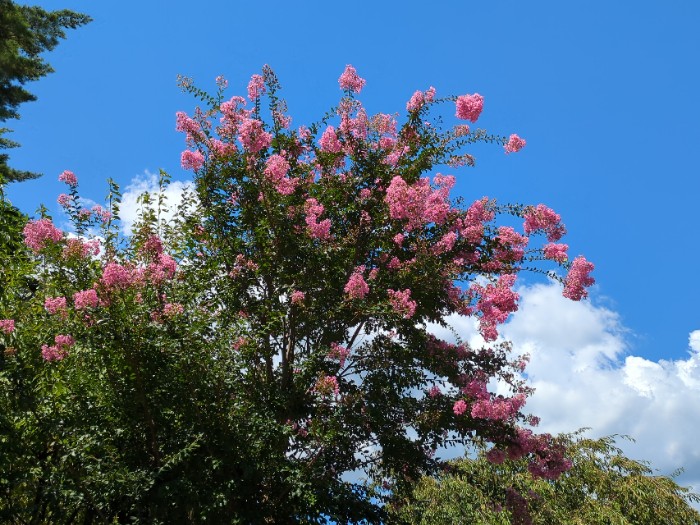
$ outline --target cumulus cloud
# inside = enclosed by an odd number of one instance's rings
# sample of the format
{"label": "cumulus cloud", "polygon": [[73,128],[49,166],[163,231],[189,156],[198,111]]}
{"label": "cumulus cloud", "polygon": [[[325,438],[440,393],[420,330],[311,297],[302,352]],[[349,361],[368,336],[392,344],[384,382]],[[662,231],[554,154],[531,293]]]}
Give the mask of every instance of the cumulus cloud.
{"label": "cumulus cloud", "polygon": [[[147,192],[152,196],[153,202],[157,202],[157,193],[159,188],[157,175],[147,171],[142,175],[135,177],[125,189],[120,207],[120,216],[122,223],[122,229],[125,234],[130,234],[142,208],[138,201],[140,195]],[[164,193],[167,200],[167,209],[161,219],[166,221],[172,219],[175,215],[182,200],[183,193],[188,190],[192,190],[192,182],[173,181],[167,187]]]}
{"label": "cumulus cloud", "polygon": [[553,433],[570,432],[582,427],[590,427],[589,435],[627,434],[635,439],[637,443],[619,443],[631,458],[648,460],[661,474],[669,474],[682,466],[686,471],[678,480],[700,491],[700,443],[696,434],[700,424],[700,340],[700,329],[691,333],[689,339],[689,353],[687,359],[654,361],[635,355],[628,342],[630,334],[622,325],[617,313],[589,302],[572,302],[562,297],[560,285],[553,283],[522,288],[520,309],[501,330],[504,338],[512,341],[516,351],[530,353],[531,361],[526,371],[536,391],[528,402],[527,410],[543,419],[539,430]]}

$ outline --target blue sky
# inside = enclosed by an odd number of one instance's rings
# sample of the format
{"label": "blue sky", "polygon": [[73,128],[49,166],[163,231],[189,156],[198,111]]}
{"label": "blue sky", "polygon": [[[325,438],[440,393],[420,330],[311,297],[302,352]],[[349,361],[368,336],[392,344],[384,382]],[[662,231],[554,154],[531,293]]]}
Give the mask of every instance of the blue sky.
{"label": "blue sky", "polygon": [[[33,2],[49,9],[70,8],[91,15],[95,22],[74,32],[48,57],[57,72],[28,87],[40,100],[21,106],[21,121],[7,123],[23,147],[10,152],[12,167],[46,173],[42,179],[10,186],[9,198],[29,213],[42,201],[56,211],[55,198],[63,189],[56,176],[66,168],[80,176],[82,194],[99,202],[110,176],[126,188],[134,178],[163,168],[180,181],[189,177],[178,165],[184,138],[174,130],[176,110],[192,111],[195,101],[175,87],[178,73],[193,77],[200,87],[214,90],[214,78],[222,73],[230,82],[229,94],[243,94],[250,76],[269,63],[281,80],[295,126],[318,119],[340,97],[337,79],[346,64],[353,64],[368,83],[361,98],[371,112],[402,112],[413,91],[434,85],[440,95],[480,92],[486,100],[479,126],[500,134],[516,132],[529,141],[522,153],[506,156],[499,147],[476,147],[477,168],[458,172],[457,194],[471,200],[487,195],[503,202],[545,203],[560,213],[570,232],[566,239],[573,255],[581,253],[595,263],[597,284],[589,307],[602,316],[598,335],[619,337],[619,346],[607,353],[623,378],[630,356],[675,373],[659,360],[687,363],[699,385],[688,336],[700,327],[697,304],[700,215],[694,210],[700,191],[697,155],[700,148],[700,78],[698,74],[700,5],[697,1],[577,2],[435,2],[332,2],[146,1],[98,2],[83,0]],[[700,480],[700,450],[696,447],[676,461],[697,462],[694,479]],[[601,428],[634,434],[635,425],[621,428],[601,424]],[[697,400],[700,386],[680,381]],[[559,340],[549,346],[567,348],[571,341]],[[534,298],[541,288],[528,288]],[[682,406],[676,420],[685,418]]]}

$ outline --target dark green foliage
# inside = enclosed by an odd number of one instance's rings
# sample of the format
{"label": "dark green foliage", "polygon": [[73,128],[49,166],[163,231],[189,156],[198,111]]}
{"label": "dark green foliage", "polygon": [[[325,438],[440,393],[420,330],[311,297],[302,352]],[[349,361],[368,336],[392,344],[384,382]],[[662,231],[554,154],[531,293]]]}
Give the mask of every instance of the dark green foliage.
{"label": "dark green foliage", "polygon": [[[39,7],[19,5],[9,0],[0,0],[0,123],[10,119],[19,119],[18,106],[25,102],[36,100],[36,97],[23,86],[28,82],[35,81],[54,71],[41,55],[45,51],[51,51],[64,37],[66,28],[74,29],[89,22],[88,16],[67,10],[47,11]],[[7,165],[9,155],[0,153],[0,175],[8,182],[19,181],[38,177],[39,174],[14,169]],[[18,147],[17,143],[3,136],[11,130],[7,128],[0,128],[0,149]]]}

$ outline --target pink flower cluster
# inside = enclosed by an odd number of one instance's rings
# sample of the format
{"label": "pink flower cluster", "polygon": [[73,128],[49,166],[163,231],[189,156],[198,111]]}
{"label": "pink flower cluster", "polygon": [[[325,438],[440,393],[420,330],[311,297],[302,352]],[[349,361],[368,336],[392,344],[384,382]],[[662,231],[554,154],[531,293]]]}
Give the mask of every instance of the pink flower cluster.
{"label": "pink flower cluster", "polygon": [[204,164],[204,157],[202,153],[198,150],[194,151],[186,150],[181,153],[181,165],[183,169],[195,171],[199,170]]}
{"label": "pink flower cluster", "polygon": [[238,138],[243,145],[249,152],[254,154],[268,147],[271,143],[272,139],[272,135],[264,130],[263,124],[260,120],[254,119],[245,119],[239,129],[239,134]]}
{"label": "pink flower cluster", "polygon": [[331,343],[331,349],[328,354],[327,357],[331,359],[338,360],[340,368],[344,367],[346,361],[350,354],[350,350],[336,343]]}
{"label": "pink flower cluster", "polygon": [[369,292],[369,287],[364,278],[363,274],[366,268],[362,265],[355,268],[344,288],[344,292],[352,299],[363,299]]}
{"label": "pink flower cluster", "polygon": [[163,316],[169,319],[173,319],[183,314],[184,312],[184,308],[182,304],[178,303],[166,303],[163,307]]}
{"label": "pink flower cluster", "polygon": [[518,152],[526,145],[526,141],[520,137],[516,134],[511,134],[508,141],[504,146],[506,154]]}
{"label": "pink flower cluster", "polygon": [[342,151],[342,144],[339,140],[336,133],[334,126],[328,126],[324,132],[319,140],[319,144],[321,148],[321,151],[328,153],[338,153]]}
{"label": "pink flower cluster", "polygon": [[104,223],[108,221],[112,217],[112,213],[109,210],[105,209],[99,205],[94,205],[91,210],[93,214],[97,217]]}
{"label": "pink flower cluster", "polygon": [[204,139],[204,133],[202,132],[201,125],[196,121],[183,112],[176,112],[176,129],[177,131],[186,133],[186,143],[193,146],[196,142]]}
{"label": "pink flower cluster", "polygon": [[52,315],[58,315],[64,318],[67,316],[67,308],[66,297],[60,296],[55,298],[49,297],[45,298],[44,306],[48,313]]}
{"label": "pink flower cluster", "polygon": [[459,416],[466,412],[467,408],[467,403],[463,400],[458,400],[454,405],[453,407],[453,411],[456,416]]}
{"label": "pink flower cluster", "polygon": [[456,105],[456,116],[461,119],[473,122],[477,121],[483,109],[483,98],[480,94],[476,93],[472,95],[464,95],[457,98]]}
{"label": "pink flower cluster", "polygon": [[65,170],[59,175],[58,180],[65,183],[70,187],[75,188],[78,183],[76,175],[72,171]]}
{"label": "pink flower cluster", "polygon": [[15,321],[11,319],[0,319],[0,331],[2,331],[6,334],[11,334],[15,329]]}
{"label": "pink flower cluster", "polygon": [[365,79],[359,77],[354,67],[348,64],[338,80],[341,89],[359,94],[366,83]]}
{"label": "pink flower cluster", "polygon": [[69,348],[75,344],[75,340],[69,335],[56,335],[54,339],[55,343],[54,345],[42,345],[42,357],[47,361],[59,361],[67,357]]}
{"label": "pink flower cluster", "polygon": [[543,248],[543,253],[545,258],[551,260],[561,263],[567,262],[568,258],[567,252],[569,247],[567,244],[560,244],[548,243]]}
{"label": "pink flower cluster", "polygon": [[76,292],[73,296],[73,300],[74,304],[76,310],[84,310],[90,308],[96,308],[99,304],[99,300],[96,289],[88,289],[88,290]]}
{"label": "pink flower cluster", "polygon": [[410,112],[414,112],[422,108],[425,103],[429,103],[434,100],[435,92],[435,88],[431,86],[425,93],[419,90],[414,93],[411,98],[408,102],[406,108]]}
{"label": "pink flower cluster", "polygon": [[594,269],[594,265],[583,257],[580,256],[575,258],[565,280],[563,293],[564,297],[577,301],[587,297],[588,293],[585,288],[595,284],[595,279],[589,276]]}
{"label": "pink flower cluster", "polygon": [[324,211],[323,205],[319,204],[317,200],[313,198],[308,198],[305,205],[306,211],[306,219],[307,229],[311,237],[321,240],[327,240],[331,237],[330,233],[331,223],[330,219],[325,219],[319,222],[318,218]]}
{"label": "pink flower cluster", "polygon": [[247,88],[248,93],[248,97],[250,101],[254,101],[265,93],[266,90],[264,82],[264,79],[261,75],[255,74],[251,76],[251,78]]}
{"label": "pink flower cluster", "polygon": [[57,202],[61,207],[66,208],[70,207],[73,203],[74,202],[74,198],[70,195],[63,193],[58,196],[57,201]]}
{"label": "pink flower cluster", "polygon": [[99,240],[95,239],[85,242],[83,240],[76,238],[71,238],[66,241],[66,244],[63,250],[63,257],[67,259],[75,258],[82,259],[86,258],[91,255],[95,256],[99,254],[100,250],[100,245]]}
{"label": "pink flower cluster", "polygon": [[294,191],[298,182],[298,179],[287,178],[286,176],[290,168],[288,161],[281,155],[277,154],[273,154],[268,158],[264,172],[268,181],[273,184],[277,192],[283,195],[291,195]]}
{"label": "pink flower cluster", "polygon": [[448,199],[450,191],[455,182],[454,177],[448,176],[436,175],[435,180],[438,189],[433,191],[427,178],[422,178],[413,185],[408,185],[404,179],[397,175],[391,181],[386,193],[385,200],[389,207],[390,217],[394,219],[404,219],[409,221],[405,228],[409,231],[419,228],[426,224],[433,223],[439,225],[445,222],[451,209]]}
{"label": "pink flower cluster", "polygon": [[514,418],[525,403],[526,399],[524,394],[519,394],[511,398],[504,398],[500,397],[493,400],[489,399],[478,400],[472,405],[471,414],[474,418],[504,421]]}
{"label": "pink flower cluster", "polygon": [[475,201],[468,209],[464,217],[459,220],[457,224],[460,230],[460,234],[469,242],[474,243],[478,243],[482,241],[484,230],[484,224],[494,219],[495,213],[487,208],[488,199],[485,197],[480,200]]}
{"label": "pink flower cluster", "polygon": [[25,243],[33,252],[38,254],[49,242],[57,243],[63,238],[63,232],[54,226],[51,220],[47,218],[28,222],[24,228],[23,233],[25,239]]}
{"label": "pink flower cluster", "polygon": [[314,391],[324,396],[328,396],[332,394],[337,395],[339,392],[339,386],[338,381],[336,376],[325,376],[325,375],[318,379],[314,388]]}
{"label": "pink flower cluster", "polygon": [[403,317],[407,319],[413,317],[417,307],[417,303],[410,299],[411,295],[411,289],[406,289],[402,291],[388,289],[387,292],[389,296],[389,301],[395,312],[403,315]]}
{"label": "pink flower cluster", "polygon": [[137,282],[136,276],[132,269],[115,262],[110,262],[104,267],[100,283],[106,291],[111,292],[118,290],[124,290],[130,287]]}
{"label": "pink flower cluster", "polygon": [[526,210],[524,214],[525,219],[524,224],[524,232],[528,235],[538,231],[543,231],[547,236],[548,242],[557,242],[566,232],[566,228],[561,222],[561,216],[543,204],[539,204],[535,207],[531,207]]}
{"label": "pink flower cluster", "polygon": [[472,285],[470,292],[479,296],[479,299],[476,305],[476,310],[481,313],[479,330],[483,338],[487,341],[494,341],[498,336],[496,326],[506,321],[510,313],[517,311],[519,295],[511,289],[517,277],[513,274],[501,275],[496,284],[489,284],[485,287],[478,284]]}
{"label": "pink flower cluster", "polygon": [[437,255],[448,252],[453,248],[457,240],[457,234],[454,232],[448,232],[435,244],[433,245],[432,249],[433,253]]}
{"label": "pink flower cluster", "polygon": [[504,226],[500,226],[498,230],[497,240],[502,246],[495,255],[497,260],[505,263],[510,262],[517,262],[522,260],[524,256],[524,251],[529,241],[529,238],[519,234],[512,227]]}
{"label": "pink flower cluster", "polygon": [[564,457],[565,450],[562,446],[553,443],[551,435],[547,434],[534,435],[531,430],[519,428],[516,437],[506,450],[507,457],[511,459],[518,459],[528,454],[533,454],[533,459],[528,466],[528,471],[535,477],[551,480],[555,480],[564,472],[568,471],[572,465],[571,461]]}
{"label": "pink flower cluster", "polygon": [[305,294],[303,291],[295,290],[291,293],[290,299],[292,304],[298,305],[303,303],[305,299]]}

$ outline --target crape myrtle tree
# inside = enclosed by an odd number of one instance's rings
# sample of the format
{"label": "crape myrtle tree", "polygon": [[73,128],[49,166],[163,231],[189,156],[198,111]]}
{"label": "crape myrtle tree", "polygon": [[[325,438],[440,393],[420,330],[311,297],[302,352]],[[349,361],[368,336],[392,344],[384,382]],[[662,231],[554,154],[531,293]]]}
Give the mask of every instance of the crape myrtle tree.
{"label": "crape myrtle tree", "polygon": [[[191,115],[177,113],[177,128],[186,135],[182,166],[195,172],[192,188],[175,211],[163,191],[141,196],[142,215],[128,239],[119,235],[119,192],[112,182],[106,207],[83,208],[72,171],[60,174],[70,191],[58,199],[75,224],[75,235],[66,235],[45,215],[27,224],[24,234],[35,289],[6,291],[0,311],[5,351],[2,374],[3,470],[0,510],[8,520],[95,521],[281,523],[378,522],[387,519],[385,503],[427,474],[438,472],[445,465],[437,452],[443,447],[488,443],[494,457],[525,458],[532,476],[553,479],[570,466],[561,444],[531,429],[537,419],[522,412],[529,391],[520,374],[527,360],[498,340],[497,327],[517,308],[516,275],[526,269],[544,273],[563,266],[563,294],[575,301],[585,297],[593,266],[582,257],[568,259],[560,217],[546,206],[501,206],[485,197],[466,204],[449,196],[456,178],[441,172],[475,164],[467,148],[478,141],[499,144],[510,154],[526,144],[516,134],[504,139],[470,127],[482,111],[483,99],[479,94],[437,98],[434,88],[416,92],[407,103],[405,118],[386,114],[368,115],[357,98],[365,83],[349,65],[338,80],[343,93],[340,104],[314,125],[293,128],[274,73],[267,67],[249,81],[247,97],[223,97],[227,82],[219,77],[217,93],[209,95],[182,78],[182,86],[206,103]],[[442,340],[429,332],[428,323],[446,326],[452,314],[476,319],[485,343],[481,348]],[[445,131],[432,113],[444,104],[461,122]],[[522,231],[495,222],[502,213],[522,218]],[[161,174],[161,191],[169,179]]]}
{"label": "crape myrtle tree", "polygon": [[548,524],[597,525],[619,524],[632,525],[662,524],[671,525],[700,525],[700,515],[690,504],[700,502],[700,496],[677,484],[672,477],[655,474],[649,464],[628,458],[616,444],[617,435],[590,440],[575,434],[556,437],[567,447],[567,456],[572,463],[572,467],[555,481],[530,476],[525,459],[493,461],[483,452],[476,458],[466,457],[451,463],[451,467],[436,477],[425,477],[411,489],[413,493],[403,501],[397,497],[391,506],[393,520],[405,523],[421,524],[528,525]]}

